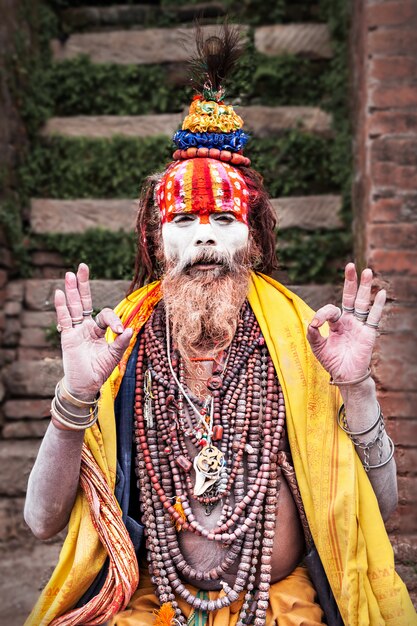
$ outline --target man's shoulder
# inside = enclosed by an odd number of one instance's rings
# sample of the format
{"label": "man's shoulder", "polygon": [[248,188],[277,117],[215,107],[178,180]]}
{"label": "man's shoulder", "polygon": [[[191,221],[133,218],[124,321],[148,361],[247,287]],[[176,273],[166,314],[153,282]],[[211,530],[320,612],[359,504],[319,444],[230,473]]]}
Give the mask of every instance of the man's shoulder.
{"label": "man's shoulder", "polygon": [[138,313],[145,307],[147,308],[150,302],[155,303],[160,300],[160,281],[155,281],[136,290],[128,294],[115,308],[115,312],[120,318],[125,325],[128,325],[129,320]]}
{"label": "man's shoulder", "polygon": [[257,272],[253,272],[251,276],[251,286],[249,294],[249,298],[254,298],[259,299],[272,306],[281,306],[290,309],[294,309],[298,314],[302,318],[310,321],[314,315],[313,309],[298,295],[288,287],[271,277],[267,275]]}

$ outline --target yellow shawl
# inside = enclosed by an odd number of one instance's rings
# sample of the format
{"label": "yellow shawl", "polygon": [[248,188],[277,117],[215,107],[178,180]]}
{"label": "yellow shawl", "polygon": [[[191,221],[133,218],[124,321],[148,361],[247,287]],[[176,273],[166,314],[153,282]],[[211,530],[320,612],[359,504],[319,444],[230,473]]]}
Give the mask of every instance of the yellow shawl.
{"label": "yellow shawl", "polygon": [[[306,329],[313,316],[312,310],[297,296],[269,277],[253,274],[248,298],[265,338],[285,395],[288,435],[298,482],[313,537],[345,624],[351,626],[410,626],[417,623],[416,615],[404,584],[395,572],[393,553],[372,487],[350,440],[335,422],[340,400],[337,390],[329,386],[329,377],[313,356],[306,338]],[[91,522],[86,499],[80,490],[72,512],[68,534],[62,549],[57,567],[24,626],[48,626],[53,619],[72,608],[94,580],[104,563],[106,555]],[[137,291],[122,302],[115,310],[125,324],[135,328],[130,347],[102,389],[98,425],[86,431],[85,441],[113,489],[115,481],[116,461],[116,444],[114,402],[128,358],[139,330],[146,321],[160,297],[159,284],[155,283]]]}

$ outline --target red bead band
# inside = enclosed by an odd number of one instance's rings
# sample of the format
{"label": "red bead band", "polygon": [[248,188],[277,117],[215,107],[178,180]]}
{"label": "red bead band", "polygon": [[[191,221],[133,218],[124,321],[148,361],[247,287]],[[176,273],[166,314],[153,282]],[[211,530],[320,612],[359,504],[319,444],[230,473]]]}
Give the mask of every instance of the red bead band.
{"label": "red bead band", "polygon": [[173,155],[173,160],[182,160],[199,157],[202,158],[212,158],[233,164],[234,165],[239,165],[249,167],[251,163],[250,159],[239,153],[233,153],[229,151],[203,147],[199,148],[191,147],[185,150],[176,150]]}

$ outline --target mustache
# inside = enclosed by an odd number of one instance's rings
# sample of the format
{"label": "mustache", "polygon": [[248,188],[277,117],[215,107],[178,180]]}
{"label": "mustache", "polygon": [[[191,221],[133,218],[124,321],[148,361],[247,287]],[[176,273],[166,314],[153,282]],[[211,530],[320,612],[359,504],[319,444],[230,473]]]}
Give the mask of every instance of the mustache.
{"label": "mustache", "polygon": [[172,276],[176,276],[180,274],[185,273],[193,268],[196,264],[215,264],[222,268],[223,270],[232,272],[236,270],[237,266],[237,257],[242,255],[239,252],[233,255],[227,251],[220,251],[207,246],[188,251],[179,261],[171,260],[169,268]]}

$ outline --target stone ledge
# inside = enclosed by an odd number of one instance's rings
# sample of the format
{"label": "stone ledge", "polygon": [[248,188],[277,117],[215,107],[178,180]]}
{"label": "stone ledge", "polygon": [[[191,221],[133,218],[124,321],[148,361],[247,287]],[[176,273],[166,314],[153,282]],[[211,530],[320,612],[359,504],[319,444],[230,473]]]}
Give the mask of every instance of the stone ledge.
{"label": "stone ledge", "polygon": [[[64,280],[46,279],[29,279],[25,281],[25,303],[27,308],[34,311],[50,311],[54,310],[53,302],[55,289],[64,287]],[[110,281],[106,280],[92,280],[90,283],[94,307],[100,309],[107,307],[114,308],[126,295],[130,282],[121,280]]]}
{"label": "stone ledge", "polygon": [[343,227],[343,223],[340,217],[340,213],[342,201],[341,197],[337,195],[320,195],[316,196],[293,197],[272,199],[272,204],[276,212],[278,220],[278,229],[283,230],[294,227],[308,230],[323,229],[337,229]]}
{"label": "stone ledge", "polygon": [[4,383],[10,394],[22,398],[30,398],[35,397],[39,398],[52,397],[54,394],[56,383],[63,376],[62,361],[58,358],[47,358],[42,360],[24,361],[16,361],[5,368],[2,373]]}
{"label": "stone ledge", "polygon": [[[73,34],[63,43],[56,39],[50,42],[54,60],[59,61],[70,59],[82,54],[86,55],[95,63],[137,64],[174,63],[186,62],[194,50],[194,31],[189,28],[159,28],[138,30],[121,30],[106,32],[90,32]],[[315,59],[330,59],[332,54],[330,33],[327,24],[306,23],[298,24],[263,26],[255,29],[255,45],[258,51],[269,56],[292,54]],[[218,32],[218,26],[203,26],[204,35],[209,36]],[[248,31],[248,27],[240,24],[239,28],[245,36]]]}
{"label": "stone ledge", "polygon": [[292,54],[315,59],[328,59],[332,57],[333,53],[331,45],[331,38],[328,26],[326,24],[312,23],[305,23],[303,24],[275,25],[258,27],[255,31],[255,46],[258,51],[269,56],[274,56],[284,54]]}
{"label": "stone ledge", "polygon": [[2,573],[0,577],[0,583],[2,590],[2,602],[0,608],[0,623],[9,626],[20,626],[24,623],[37,600],[41,589],[46,583],[58,561],[62,540],[58,543],[45,543],[39,541],[15,545],[1,551]]}
{"label": "stone ledge", "polygon": [[0,495],[16,497],[25,495],[28,477],[35,461],[40,444],[39,440],[26,440],[22,441],[4,441],[0,442]]}
{"label": "stone ledge", "polygon": [[[83,233],[88,229],[100,227],[114,232],[121,230],[132,233],[136,221],[137,205],[137,200],[111,200],[105,199],[99,200],[87,199],[75,200],[31,199],[31,226],[34,233],[60,233],[64,234]],[[279,226],[282,230],[293,227],[297,227],[309,230],[320,228],[335,229],[343,226],[340,216],[341,197],[336,195],[322,195],[318,196],[293,197],[272,199],[272,204],[277,213]]]}
{"label": "stone ledge", "polygon": [[[141,116],[89,116],[55,117],[49,119],[41,131],[44,136],[52,136],[57,135],[71,137],[110,138],[116,135],[135,138],[161,135],[172,136],[181,125],[185,114],[176,113],[172,114],[145,115]],[[327,137],[332,135],[332,116],[318,107],[296,106],[271,107],[258,105],[246,107],[234,107],[245,122],[245,128],[256,137],[267,137],[279,135],[288,130],[295,129]]]}
{"label": "stone ledge", "polygon": [[[195,44],[194,29],[186,28],[157,28],[153,29],[133,30],[122,30],[106,32],[98,32],[76,33],[71,35],[64,44],[57,39],[50,41],[54,60],[60,61],[74,58],[82,54],[88,56],[93,63],[138,64],[148,64],[182,62],[186,62],[195,51]],[[218,26],[202,26],[204,36],[210,36],[218,33]],[[238,26],[243,36],[247,33],[248,27],[242,25]]]}
{"label": "stone ledge", "polygon": [[2,435],[5,440],[39,439],[44,436],[50,422],[49,418],[42,420],[35,420],[23,421],[7,422],[3,427]]}

